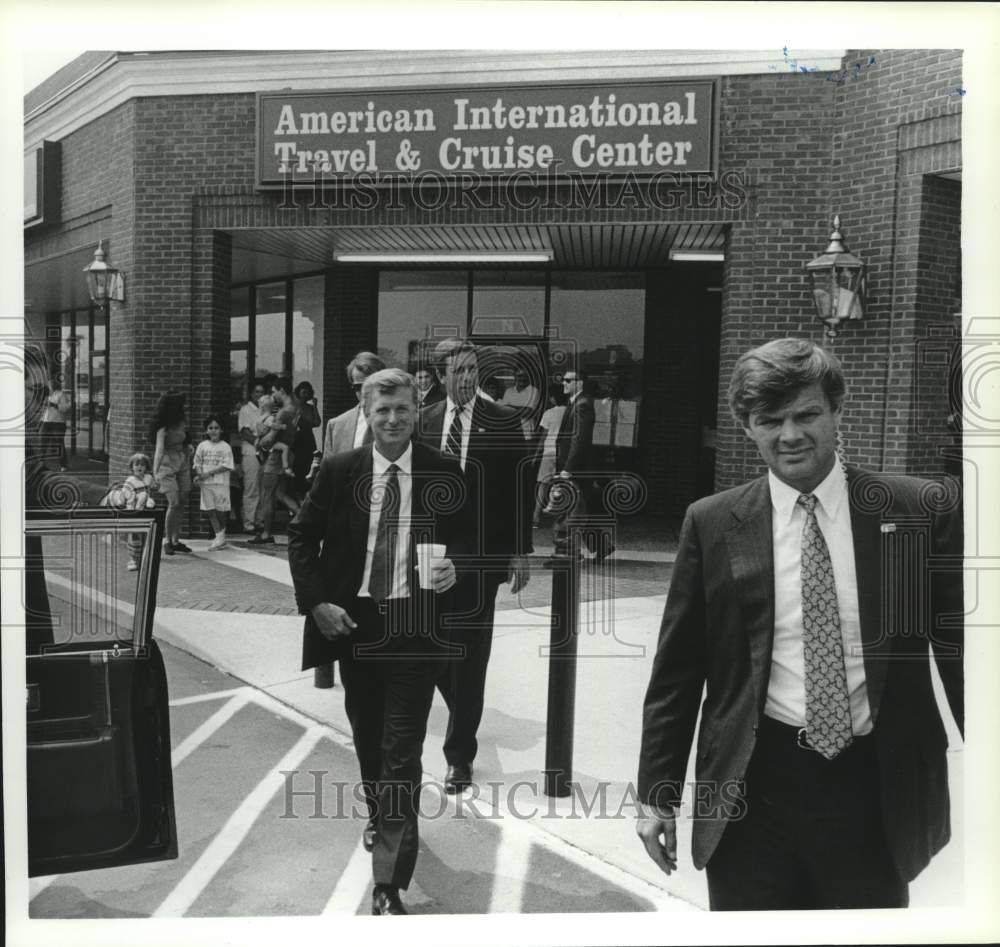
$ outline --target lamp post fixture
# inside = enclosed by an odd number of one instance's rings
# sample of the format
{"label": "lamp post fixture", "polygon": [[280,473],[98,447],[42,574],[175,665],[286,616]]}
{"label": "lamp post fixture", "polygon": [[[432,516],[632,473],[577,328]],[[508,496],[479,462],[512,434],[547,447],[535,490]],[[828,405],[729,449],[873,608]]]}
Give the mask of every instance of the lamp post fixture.
{"label": "lamp post fixture", "polygon": [[835,338],[841,323],[848,320],[859,320],[863,318],[865,303],[865,264],[846,249],[840,229],[840,218],[837,214],[834,218],[830,242],[825,251],[805,265],[810,281],[818,318],[825,324],[827,335],[831,340]]}
{"label": "lamp post fixture", "polygon": [[82,270],[86,275],[90,296],[93,302],[101,308],[107,308],[111,299],[120,302],[124,302],[124,275],[117,269],[105,262],[105,255],[103,249],[103,240],[101,240],[94,254],[94,261]]}

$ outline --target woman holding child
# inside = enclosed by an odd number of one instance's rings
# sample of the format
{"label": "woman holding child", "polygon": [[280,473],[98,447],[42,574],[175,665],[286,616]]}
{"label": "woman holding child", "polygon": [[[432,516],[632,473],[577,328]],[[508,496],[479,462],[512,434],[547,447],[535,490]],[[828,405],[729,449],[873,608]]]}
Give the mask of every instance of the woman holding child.
{"label": "woman holding child", "polygon": [[293,457],[292,450],[298,425],[299,407],[293,394],[289,377],[280,377],[274,380],[269,401],[262,412],[261,435],[258,441],[258,457],[262,459],[260,482],[260,504],[261,532],[247,543],[255,545],[274,543],[272,529],[276,502],[281,501],[293,516],[298,512],[299,504],[293,494]]}

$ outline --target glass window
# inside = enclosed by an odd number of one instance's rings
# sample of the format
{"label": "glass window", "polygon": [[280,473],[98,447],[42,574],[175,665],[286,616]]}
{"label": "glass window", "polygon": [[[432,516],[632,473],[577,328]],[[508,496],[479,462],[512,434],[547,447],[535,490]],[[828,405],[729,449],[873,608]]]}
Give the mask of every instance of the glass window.
{"label": "glass window", "polygon": [[454,335],[464,336],[466,332],[468,303],[468,277],[466,271],[381,271],[379,285],[378,354],[387,364],[414,371],[418,363],[443,338]]}
{"label": "glass window", "polygon": [[90,436],[90,425],[91,403],[89,329],[88,314],[86,310],[77,312],[76,331],[76,347],[74,365],[74,372],[76,381],[75,424],[77,437],[76,442],[76,450],[89,452],[92,446]]}
{"label": "glass window", "polygon": [[230,298],[230,344],[237,344],[242,343],[246,345],[249,341],[249,324],[248,309],[249,293],[247,287],[242,287],[231,291]]}
{"label": "glass window", "polygon": [[[596,419],[594,440],[597,444],[631,447],[637,446],[638,415],[641,397],[645,306],[644,277],[639,273],[553,272],[550,302],[550,331],[556,340],[550,348],[550,355],[559,351],[563,363],[569,358],[588,370],[592,378],[590,392],[595,398]],[[561,365],[552,359],[551,369],[553,376],[561,376]]]}
{"label": "glass window", "polygon": [[106,427],[107,407],[107,357],[103,355],[92,355],[91,367],[91,448],[93,453],[102,453],[107,451]]}
{"label": "glass window", "polygon": [[282,374],[285,368],[285,330],[286,282],[266,284],[256,286],[255,351],[255,372],[258,376],[270,373]]}
{"label": "glass window", "polygon": [[230,354],[230,395],[229,402],[231,407],[246,403],[248,392],[247,376],[248,358],[247,350],[231,349]]}
{"label": "glass window", "polygon": [[477,336],[540,336],[544,333],[546,272],[539,270],[508,270],[504,271],[478,271],[473,274],[472,320],[472,335]]}
{"label": "glass window", "polygon": [[107,346],[106,341],[106,321],[107,317],[104,309],[95,309],[93,312],[93,353],[105,352]]}
{"label": "glass window", "polygon": [[322,394],[322,364],[325,282],[323,275],[294,280],[293,286],[292,339],[292,373],[294,385],[306,380],[312,384],[319,406],[323,405]]}

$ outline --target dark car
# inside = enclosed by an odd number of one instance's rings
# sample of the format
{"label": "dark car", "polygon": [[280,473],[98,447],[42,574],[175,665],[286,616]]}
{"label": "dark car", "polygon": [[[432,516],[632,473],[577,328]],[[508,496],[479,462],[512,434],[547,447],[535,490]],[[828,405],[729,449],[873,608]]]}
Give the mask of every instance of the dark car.
{"label": "dark car", "polygon": [[[118,866],[177,857],[166,675],[162,658],[152,635],[164,511],[125,512],[103,509],[28,510],[25,515],[25,615],[27,698],[27,828],[29,876]],[[126,566],[134,558],[137,569]]]}

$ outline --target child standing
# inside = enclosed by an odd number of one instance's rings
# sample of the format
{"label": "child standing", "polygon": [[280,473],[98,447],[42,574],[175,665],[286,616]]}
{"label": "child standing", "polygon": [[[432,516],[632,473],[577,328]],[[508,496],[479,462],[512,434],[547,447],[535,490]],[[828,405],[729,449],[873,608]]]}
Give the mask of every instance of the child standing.
{"label": "child standing", "polygon": [[230,473],[234,468],[234,460],[231,446],[222,439],[223,425],[220,417],[212,415],[205,422],[206,439],[201,442],[196,449],[193,462],[195,482],[199,484],[201,497],[200,509],[207,512],[215,537],[207,549],[214,550],[226,547],[226,521],[230,506]]}
{"label": "child standing", "polygon": [[[155,502],[151,494],[156,482],[150,472],[151,464],[149,456],[144,453],[138,452],[130,456],[129,463],[130,474],[120,489],[120,508],[131,510],[143,510],[155,507]],[[142,533],[129,533],[128,538],[128,546],[130,557],[127,564],[127,571],[137,571],[142,557],[145,538]]]}

